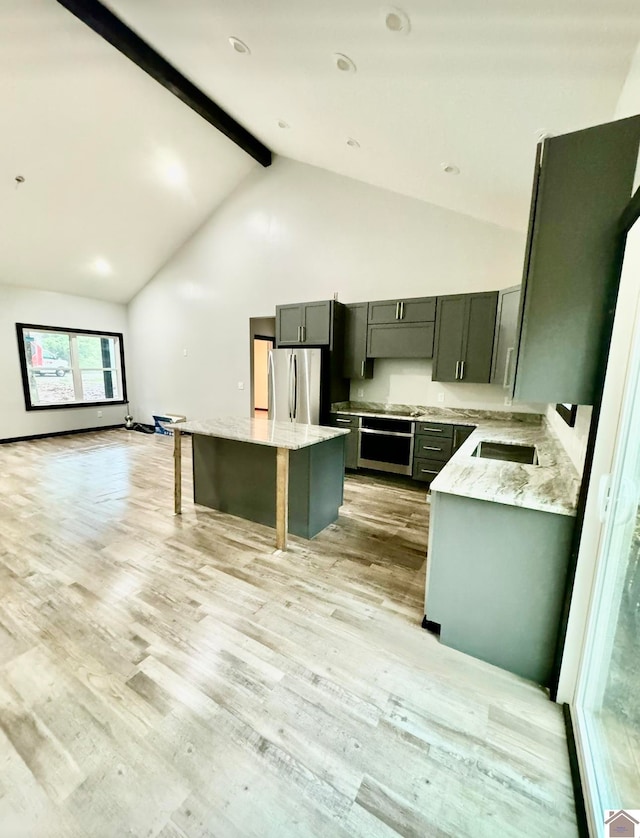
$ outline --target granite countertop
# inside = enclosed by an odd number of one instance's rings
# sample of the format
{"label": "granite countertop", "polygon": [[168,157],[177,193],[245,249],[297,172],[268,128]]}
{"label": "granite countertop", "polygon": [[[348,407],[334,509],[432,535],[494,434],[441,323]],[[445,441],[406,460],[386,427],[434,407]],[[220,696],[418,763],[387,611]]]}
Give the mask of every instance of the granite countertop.
{"label": "granite countertop", "polygon": [[273,447],[295,450],[310,446],[349,433],[348,429],[299,424],[287,422],[239,417],[224,417],[203,421],[188,421],[174,424],[169,427],[186,433],[223,438]]}
{"label": "granite countertop", "polygon": [[[431,483],[431,491],[439,492],[575,517],[580,481],[580,477],[569,457],[546,421],[540,414],[430,408],[415,406],[389,405],[351,402],[333,405],[333,411],[345,414],[379,416],[477,426],[474,431]],[[482,458],[472,456],[478,444],[484,441],[536,446],[539,465],[529,465]]]}

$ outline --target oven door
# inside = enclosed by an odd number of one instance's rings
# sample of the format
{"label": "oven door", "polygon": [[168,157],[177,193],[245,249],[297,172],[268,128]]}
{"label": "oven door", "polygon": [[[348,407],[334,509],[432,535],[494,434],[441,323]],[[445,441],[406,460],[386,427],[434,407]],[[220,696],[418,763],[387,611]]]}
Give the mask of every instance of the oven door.
{"label": "oven door", "polygon": [[410,475],[412,471],[413,446],[414,442],[413,423],[401,420],[372,417],[363,417],[359,432],[358,467],[371,469],[406,475]]}

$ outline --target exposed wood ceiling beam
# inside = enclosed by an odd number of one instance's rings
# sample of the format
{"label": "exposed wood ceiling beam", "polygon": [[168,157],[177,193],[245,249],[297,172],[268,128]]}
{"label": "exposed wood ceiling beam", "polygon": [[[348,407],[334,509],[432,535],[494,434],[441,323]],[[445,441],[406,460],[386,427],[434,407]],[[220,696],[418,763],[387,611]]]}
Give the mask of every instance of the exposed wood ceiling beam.
{"label": "exposed wood ceiling beam", "polygon": [[58,0],[58,2],[182,101],[241,148],[263,166],[269,166],[272,161],[272,153],[268,148],[189,80],[109,9],[98,0]]}

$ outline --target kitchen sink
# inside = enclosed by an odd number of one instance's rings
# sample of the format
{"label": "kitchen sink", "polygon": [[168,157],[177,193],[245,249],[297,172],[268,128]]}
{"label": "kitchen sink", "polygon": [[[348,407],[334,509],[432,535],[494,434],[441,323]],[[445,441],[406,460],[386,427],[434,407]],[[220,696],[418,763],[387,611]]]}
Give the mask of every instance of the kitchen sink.
{"label": "kitchen sink", "polygon": [[536,446],[486,441],[482,441],[476,448],[472,455],[480,458],[493,459],[510,462],[533,465],[538,465],[538,455]]}

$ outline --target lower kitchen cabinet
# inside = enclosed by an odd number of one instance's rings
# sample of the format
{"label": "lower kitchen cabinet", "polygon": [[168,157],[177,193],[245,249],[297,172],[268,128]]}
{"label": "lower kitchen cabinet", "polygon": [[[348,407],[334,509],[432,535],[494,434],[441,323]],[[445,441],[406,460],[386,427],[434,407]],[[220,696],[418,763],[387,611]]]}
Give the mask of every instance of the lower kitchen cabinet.
{"label": "lower kitchen cabinet", "polygon": [[330,414],[329,424],[334,427],[349,429],[350,433],[345,437],[345,468],[355,470],[358,466],[358,450],[359,438],[360,416],[355,416],[343,415],[335,413]]}
{"label": "lower kitchen cabinet", "polygon": [[425,611],[427,622],[440,624],[440,639],[442,643],[544,685],[548,684],[551,676],[562,608],[574,517],[453,495],[434,491],[431,497],[430,526]]}
{"label": "lower kitchen cabinet", "polygon": [[455,425],[433,422],[417,422],[415,431],[412,475],[413,479],[429,483],[433,480],[448,461],[475,429],[475,426],[461,425]]}

